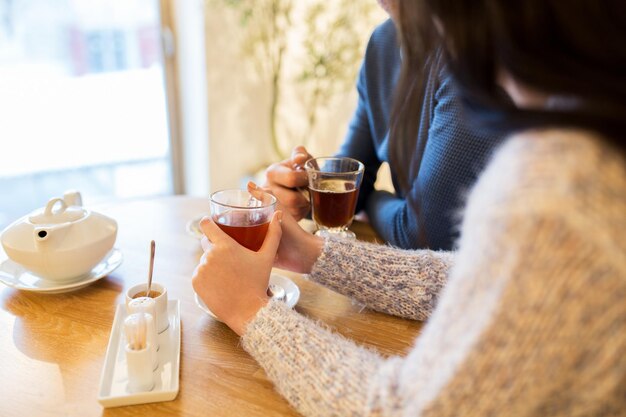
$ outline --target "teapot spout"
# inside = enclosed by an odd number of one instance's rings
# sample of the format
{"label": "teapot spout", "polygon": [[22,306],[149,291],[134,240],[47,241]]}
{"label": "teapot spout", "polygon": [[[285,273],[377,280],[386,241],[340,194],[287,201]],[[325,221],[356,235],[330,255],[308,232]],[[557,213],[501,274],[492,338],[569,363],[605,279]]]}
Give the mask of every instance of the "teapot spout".
{"label": "teapot spout", "polygon": [[35,242],[43,242],[49,239],[50,237],[50,232],[49,227],[37,227],[33,229],[34,237]]}
{"label": "teapot spout", "polygon": [[47,225],[35,227],[33,229],[33,236],[36,246],[44,243],[48,247],[55,244],[47,242],[52,238],[58,243],[61,242],[64,237],[68,231],[71,223],[63,223],[55,225]]}

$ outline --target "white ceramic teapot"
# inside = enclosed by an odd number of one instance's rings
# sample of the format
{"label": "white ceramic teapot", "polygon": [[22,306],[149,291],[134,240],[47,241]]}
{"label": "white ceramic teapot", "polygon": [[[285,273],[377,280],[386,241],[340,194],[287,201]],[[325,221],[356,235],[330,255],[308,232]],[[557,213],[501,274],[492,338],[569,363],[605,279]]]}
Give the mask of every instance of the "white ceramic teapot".
{"label": "white ceramic teapot", "polygon": [[82,199],[79,191],[67,191],[62,198],[51,198],[45,207],[21,218],[10,225],[3,231],[0,239],[3,247],[9,258],[42,278],[58,282],[68,282],[76,280],[86,274],[104,258],[114,245],[117,232],[117,224],[115,220],[82,207]]}

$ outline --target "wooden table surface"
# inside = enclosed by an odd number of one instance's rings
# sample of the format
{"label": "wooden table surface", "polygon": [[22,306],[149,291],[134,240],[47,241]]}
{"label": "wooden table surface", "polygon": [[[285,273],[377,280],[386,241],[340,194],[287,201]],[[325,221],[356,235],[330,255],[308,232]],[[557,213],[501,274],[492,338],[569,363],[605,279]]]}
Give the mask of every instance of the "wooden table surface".
{"label": "wooden table surface", "polygon": [[[77,291],[57,295],[20,291],[0,284],[0,416],[133,416],[137,415],[164,416],[293,416],[297,414],[275,390],[257,363],[241,348],[238,337],[224,325],[214,320],[195,305],[190,279],[201,252],[199,241],[185,231],[187,221],[207,213],[208,199],[177,196],[99,206],[97,210],[116,219],[119,227],[116,245],[123,253],[124,263],[107,277]],[[124,290],[146,280],[150,239],[157,241],[154,280],[168,287],[169,298],[181,300],[181,352],[180,390],[176,399],[172,401],[104,409],[97,401],[97,391],[116,305],[124,302]],[[301,298],[296,308],[300,313],[320,320],[356,342],[375,348],[384,355],[402,354],[408,351],[422,323],[396,318],[364,309],[343,296],[303,279],[298,274],[278,271],[294,280],[301,288]],[[356,223],[353,228],[361,238],[372,239],[376,237],[366,225]],[[0,262],[7,256],[0,251]]]}

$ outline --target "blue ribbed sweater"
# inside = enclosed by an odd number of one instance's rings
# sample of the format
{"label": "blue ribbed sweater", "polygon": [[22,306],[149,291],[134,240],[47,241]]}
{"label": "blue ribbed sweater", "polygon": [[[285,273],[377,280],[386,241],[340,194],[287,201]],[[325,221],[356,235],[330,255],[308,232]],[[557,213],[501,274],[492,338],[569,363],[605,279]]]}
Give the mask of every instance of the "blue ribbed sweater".
{"label": "blue ribbed sweater", "polygon": [[[371,36],[357,82],[359,101],[345,140],[339,151],[340,155],[356,158],[365,164],[365,174],[356,211],[365,210],[373,227],[386,241],[401,248],[414,249],[425,246],[434,249],[451,250],[458,236],[459,213],[465,202],[465,195],[489,160],[495,148],[502,143],[502,137],[481,133],[467,123],[462,114],[461,102],[455,91],[454,82],[438,55],[428,70],[422,112],[417,140],[426,142],[419,171],[410,181],[411,187],[407,195],[374,190],[374,184],[378,170],[382,162],[388,162],[389,122],[394,90],[400,71],[401,59],[394,24],[390,19],[377,28]],[[399,190],[394,172],[397,167],[390,166],[395,189]],[[419,202],[421,215],[417,217],[412,201]],[[419,163],[416,155],[412,160],[413,165]],[[426,241],[420,243],[419,235]]]}

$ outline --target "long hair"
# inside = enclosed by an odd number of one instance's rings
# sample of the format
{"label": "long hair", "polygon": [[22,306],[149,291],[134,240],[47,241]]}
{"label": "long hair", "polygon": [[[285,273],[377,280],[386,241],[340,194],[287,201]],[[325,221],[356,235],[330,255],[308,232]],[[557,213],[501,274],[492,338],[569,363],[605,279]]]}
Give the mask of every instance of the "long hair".
{"label": "long hair", "polygon": [[[397,89],[397,94],[390,127],[391,143],[390,158],[398,162],[406,151],[400,144],[417,135],[422,93],[423,62],[436,46],[443,48],[448,66],[456,81],[468,115],[483,128],[509,131],[548,127],[571,127],[588,129],[599,132],[626,153],[626,1],[622,0],[514,0],[399,0],[399,30],[403,51],[403,66]],[[515,107],[509,99],[503,96],[497,82],[498,71],[505,71],[519,83],[527,88],[558,99],[561,103],[553,108],[523,109]],[[401,182],[406,179],[407,171],[396,170]]]}
{"label": "long hair", "polygon": [[436,32],[429,15],[426,11],[423,2],[416,2],[410,7],[406,7],[403,0],[399,0],[399,16],[396,22],[398,29],[399,39],[402,50],[402,67],[397,85],[390,123],[390,145],[389,153],[391,169],[397,178],[401,194],[408,195],[410,174],[419,172],[419,167],[411,166],[412,161],[420,161],[424,150],[425,143],[419,144],[414,140],[418,134],[427,69],[426,65],[429,55],[432,56],[436,48],[437,37]]}

